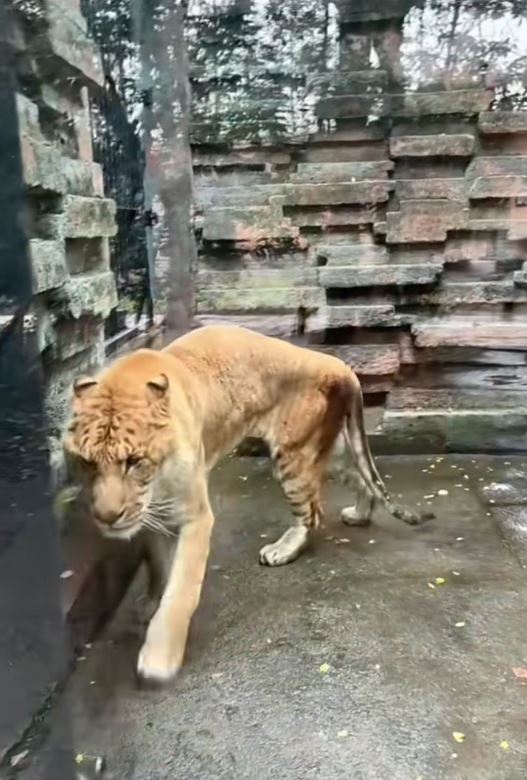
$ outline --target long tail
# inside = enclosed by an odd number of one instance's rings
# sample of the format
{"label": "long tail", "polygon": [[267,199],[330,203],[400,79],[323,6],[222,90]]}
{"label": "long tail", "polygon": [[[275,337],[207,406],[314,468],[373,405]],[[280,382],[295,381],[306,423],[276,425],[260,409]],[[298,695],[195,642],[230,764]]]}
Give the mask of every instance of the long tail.
{"label": "long tail", "polygon": [[370,450],[365,430],[363,409],[362,394],[359,389],[353,396],[352,404],[347,415],[344,430],[344,437],[361,478],[369,492],[384,505],[390,514],[412,526],[435,516],[431,513],[418,513],[400,506],[393,502],[383,481],[377,469]]}

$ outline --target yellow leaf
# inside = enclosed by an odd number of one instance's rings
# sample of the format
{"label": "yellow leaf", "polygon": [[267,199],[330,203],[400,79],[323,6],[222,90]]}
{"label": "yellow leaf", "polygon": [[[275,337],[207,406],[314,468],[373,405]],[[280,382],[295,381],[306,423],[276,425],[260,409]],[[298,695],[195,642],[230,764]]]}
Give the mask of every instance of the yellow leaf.
{"label": "yellow leaf", "polygon": [[441,577],[436,577],[435,579],[435,583],[436,585],[440,585],[445,584],[446,581],[445,578]]}
{"label": "yellow leaf", "polygon": [[466,625],[465,621],[459,621],[455,623],[455,627],[464,627]]}
{"label": "yellow leaf", "polygon": [[84,760],[84,754],[80,753],[75,756],[75,761],[77,765],[81,764]]}
{"label": "yellow leaf", "polygon": [[319,671],[324,674],[329,672],[330,668],[329,664],[325,662],[321,664],[319,668]]}
{"label": "yellow leaf", "polygon": [[508,751],[510,746],[508,741],[506,740],[501,740],[500,744],[500,748],[505,751]]}
{"label": "yellow leaf", "polygon": [[453,739],[458,743],[460,743],[464,742],[465,738],[465,734],[461,732],[453,731],[455,732],[452,732]]}
{"label": "yellow leaf", "polygon": [[348,736],[348,731],[344,729],[345,730],[342,730],[338,731],[337,736],[339,738],[344,738]]}
{"label": "yellow leaf", "polygon": [[435,589],[435,587],[434,583],[430,582],[427,583],[429,588],[431,589]]}

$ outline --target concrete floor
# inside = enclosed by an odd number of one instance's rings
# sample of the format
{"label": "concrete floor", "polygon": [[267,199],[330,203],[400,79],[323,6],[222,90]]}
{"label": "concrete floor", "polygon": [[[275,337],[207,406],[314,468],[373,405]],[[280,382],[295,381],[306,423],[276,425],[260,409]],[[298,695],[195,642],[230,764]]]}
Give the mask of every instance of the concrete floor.
{"label": "concrete floor", "polygon": [[[527,777],[527,687],[514,677],[513,668],[527,666],[527,587],[524,530],[510,514],[511,489],[520,515],[527,500],[522,459],[432,458],[378,459],[388,486],[408,504],[432,504],[438,519],[414,530],[382,514],[369,529],[347,529],[336,520],[340,506],[350,503],[348,489],[332,482],[328,488],[328,519],[312,551],[291,565],[272,570],[258,565],[258,547],[278,537],[289,521],[284,502],[264,460],[230,459],[214,474],[211,492],[218,520],[205,590],[190,639],[186,666],[174,683],[162,690],[138,690],[132,673],[141,633],[136,621],[137,582],[107,632],[86,653],[50,721],[65,714],[74,731],[76,751],[105,756],[110,780],[413,780],[514,780]],[[40,759],[37,754],[27,777],[37,777]],[[447,581],[432,589],[428,584],[439,577]],[[457,744],[452,732],[463,732],[465,740]],[[509,509],[496,511],[504,501]]]}

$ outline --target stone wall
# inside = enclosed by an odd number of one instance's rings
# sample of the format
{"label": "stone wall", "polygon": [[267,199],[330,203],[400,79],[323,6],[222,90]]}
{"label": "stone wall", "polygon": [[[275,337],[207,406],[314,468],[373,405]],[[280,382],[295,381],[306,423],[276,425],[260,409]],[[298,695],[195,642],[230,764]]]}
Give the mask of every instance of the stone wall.
{"label": "stone wall", "polygon": [[40,0],[40,2],[15,4],[17,89],[18,114],[24,178],[27,189],[27,228],[33,277],[34,305],[33,309],[46,376],[46,410],[50,428],[52,455],[55,459],[57,438],[66,413],[71,384],[74,376],[98,367],[104,358],[104,320],[116,303],[114,276],[110,270],[108,238],[116,232],[114,202],[104,197],[101,166],[93,162],[87,90],[97,89],[102,83],[103,77],[98,53],[86,33],[86,25],[76,0]]}
{"label": "stone wall", "polygon": [[521,41],[527,30],[527,4],[394,0],[390,2],[252,3],[248,0],[209,8],[205,2],[191,3],[188,25],[194,105],[193,144],[196,202],[195,226],[199,240],[198,311],[203,322],[226,318],[289,338],[296,338],[348,360],[361,378],[379,450],[456,451],[525,449],[527,438],[527,105]]}

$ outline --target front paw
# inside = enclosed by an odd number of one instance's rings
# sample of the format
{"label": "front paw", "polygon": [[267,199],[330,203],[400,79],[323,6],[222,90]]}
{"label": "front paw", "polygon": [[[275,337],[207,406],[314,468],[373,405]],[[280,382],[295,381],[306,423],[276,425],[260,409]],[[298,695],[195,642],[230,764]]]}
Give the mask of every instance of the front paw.
{"label": "front paw", "polygon": [[168,681],[176,675],[182,665],[185,647],[185,640],[170,632],[168,628],[156,622],[155,617],[148,629],[145,641],[138,656],[137,673],[141,679],[156,683],[163,683]]}

